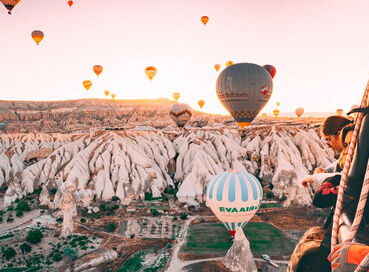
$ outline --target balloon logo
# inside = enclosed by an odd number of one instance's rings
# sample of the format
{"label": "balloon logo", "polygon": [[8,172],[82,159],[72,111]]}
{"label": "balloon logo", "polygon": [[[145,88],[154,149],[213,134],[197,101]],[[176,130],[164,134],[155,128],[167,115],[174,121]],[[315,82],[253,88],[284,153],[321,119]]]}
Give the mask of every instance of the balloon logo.
{"label": "balloon logo", "polygon": [[279,109],[275,109],[274,108],[273,113],[276,118],[278,116],[280,112]]}
{"label": "balloon logo", "polygon": [[300,107],[301,108],[297,108],[295,111],[296,116],[297,114],[297,117],[300,117],[304,112],[304,108]]}
{"label": "balloon logo", "polygon": [[173,97],[175,100],[176,102],[180,97],[180,93],[179,92],[175,92],[174,94],[173,92]]}
{"label": "balloon logo", "polygon": [[238,63],[225,68],[219,75],[216,84],[216,89],[217,95],[223,106],[227,109],[238,124],[241,129],[249,125],[266,104],[271,96],[273,87],[273,82],[269,73],[262,67],[258,65],[250,63]]}
{"label": "balloon logo", "polygon": [[214,67],[217,72],[219,71],[220,67],[220,65],[219,64],[215,64]]}
{"label": "balloon logo", "polygon": [[100,65],[95,65],[94,67],[93,65],[93,70],[96,75],[98,76],[102,73],[103,69],[104,68]]}
{"label": "balloon logo", "polygon": [[209,20],[208,16],[203,16],[202,15],[201,20],[204,25],[205,26]]}
{"label": "balloon logo", "polygon": [[263,67],[269,72],[272,78],[274,78],[276,73],[276,68],[274,66],[270,65],[264,65]]}
{"label": "balloon logo", "polygon": [[233,65],[233,61],[227,61],[226,63],[226,67]]}
{"label": "balloon logo", "polygon": [[83,81],[83,83],[82,83],[85,89],[88,90],[91,88],[92,84],[93,83],[89,80],[85,80],[87,81]]}
{"label": "balloon logo", "polygon": [[203,100],[199,100],[198,103],[199,107],[202,109],[205,104],[205,101]]}
{"label": "balloon logo", "polygon": [[110,93],[110,91],[106,90],[105,89],[104,93],[107,97]]}
{"label": "balloon logo", "polygon": [[192,115],[192,110],[190,106],[186,104],[182,103],[175,103],[177,104],[173,104],[170,109],[170,115],[172,119],[177,125],[180,129],[184,127],[189,120],[191,119]]}
{"label": "balloon logo", "polygon": [[31,35],[33,39],[36,43],[38,46],[39,44],[43,39],[44,37],[44,33],[42,31],[36,30],[34,31],[33,31]]}
{"label": "balloon logo", "polygon": [[71,0],[69,0],[68,3],[69,6],[71,7],[73,5],[73,1]]}
{"label": "balloon logo", "polygon": [[145,70],[145,73],[150,80],[152,80],[155,75],[156,75],[157,71],[157,69],[156,68],[152,66],[148,66]]}
{"label": "balloon logo", "polygon": [[117,94],[111,94],[111,98],[114,99],[115,99],[116,95]]}
{"label": "balloon logo", "polygon": [[336,113],[339,115],[342,115],[343,113],[343,109],[336,109]]}
{"label": "balloon logo", "polygon": [[243,228],[256,213],[262,201],[263,193],[261,185],[257,178],[246,172],[228,171],[230,172],[223,172],[213,177],[208,183],[206,193],[206,200],[207,204],[220,221],[223,223],[233,237],[238,227]]}
{"label": "balloon logo", "polygon": [[8,14],[10,15],[12,10],[13,10],[13,8],[21,1],[19,0],[0,0],[6,8],[8,10]]}

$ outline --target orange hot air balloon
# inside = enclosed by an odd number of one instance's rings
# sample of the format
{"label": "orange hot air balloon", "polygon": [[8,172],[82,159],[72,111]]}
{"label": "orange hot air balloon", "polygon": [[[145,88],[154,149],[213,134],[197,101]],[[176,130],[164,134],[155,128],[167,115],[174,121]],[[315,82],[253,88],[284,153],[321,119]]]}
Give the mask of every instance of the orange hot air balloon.
{"label": "orange hot air balloon", "polygon": [[0,0],[6,8],[8,10],[8,14],[11,14],[12,9],[21,1],[19,0]]}
{"label": "orange hot air balloon", "polygon": [[82,83],[85,89],[88,90],[91,88],[92,84],[93,83],[89,80],[84,80],[86,81],[82,81],[84,82]]}
{"label": "orange hot air balloon", "polygon": [[153,66],[149,66],[145,69],[145,73],[150,80],[152,80],[156,74],[157,73],[157,69]]}
{"label": "orange hot air balloon", "polygon": [[180,93],[179,92],[175,92],[174,94],[173,92],[173,97],[175,100],[176,102],[180,97]]}
{"label": "orange hot air balloon", "polygon": [[95,65],[94,67],[93,65],[93,70],[98,77],[102,72],[103,70],[103,67],[100,65]]}
{"label": "orange hot air balloon", "polygon": [[104,93],[107,97],[110,93],[110,91],[106,90],[105,89]]}
{"label": "orange hot air balloon", "polygon": [[226,63],[226,67],[227,67],[233,64],[233,61],[227,61]]}
{"label": "orange hot air balloon", "polygon": [[300,117],[304,112],[304,108],[300,107],[295,110],[295,115],[296,113],[297,117]]}
{"label": "orange hot air balloon", "polygon": [[273,112],[274,116],[277,117],[279,115],[280,111],[278,109],[274,109]]}
{"label": "orange hot air balloon", "polygon": [[343,109],[339,109],[341,108],[337,109],[336,108],[336,112],[338,115],[342,115],[343,113]]}
{"label": "orange hot air balloon", "polygon": [[204,100],[200,100],[199,99],[198,104],[200,107],[202,109],[205,103],[205,101]]}
{"label": "orange hot air balloon", "polygon": [[276,68],[274,66],[270,65],[264,65],[263,67],[269,72],[272,78],[274,78],[276,73]]}
{"label": "orange hot air balloon", "polygon": [[116,95],[117,94],[111,94],[111,98],[114,99],[115,99]]}
{"label": "orange hot air balloon", "polygon": [[214,67],[217,72],[219,71],[220,67],[220,65],[219,64],[215,64]]}
{"label": "orange hot air balloon", "polygon": [[39,44],[43,39],[44,37],[44,33],[42,31],[36,30],[34,31],[33,31],[31,35],[33,39],[36,43],[38,46]]}
{"label": "orange hot air balloon", "polygon": [[71,0],[69,0],[68,3],[69,6],[71,7],[73,5],[73,1]]}
{"label": "orange hot air balloon", "polygon": [[279,107],[280,106],[280,102],[276,102],[276,106]]}
{"label": "orange hot air balloon", "polygon": [[204,25],[205,26],[209,20],[208,16],[203,16],[202,15],[201,20]]}

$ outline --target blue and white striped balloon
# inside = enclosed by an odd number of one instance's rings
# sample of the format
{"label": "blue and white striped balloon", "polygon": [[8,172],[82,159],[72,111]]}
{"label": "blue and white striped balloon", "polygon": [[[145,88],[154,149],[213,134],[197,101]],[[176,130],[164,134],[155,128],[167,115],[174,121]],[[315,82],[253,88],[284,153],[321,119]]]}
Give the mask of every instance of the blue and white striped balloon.
{"label": "blue and white striped balloon", "polygon": [[236,229],[239,227],[243,228],[255,214],[261,204],[263,193],[261,185],[257,178],[248,172],[228,171],[230,172],[223,172],[213,177],[208,184],[206,193],[207,203],[210,208],[220,221],[222,221],[225,226],[232,236],[234,236]]}

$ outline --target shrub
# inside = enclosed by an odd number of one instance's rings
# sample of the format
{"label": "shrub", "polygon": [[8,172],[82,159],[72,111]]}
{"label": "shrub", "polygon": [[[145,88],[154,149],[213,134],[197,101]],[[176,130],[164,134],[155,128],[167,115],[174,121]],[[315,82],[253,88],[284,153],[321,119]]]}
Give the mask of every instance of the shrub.
{"label": "shrub", "polygon": [[183,212],[180,214],[180,218],[183,220],[187,219],[188,215],[187,213]]}
{"label": "shrub", "polygon": [[50,188],[50,192],[49,190],[50,195],[55,195],[57,191],[57,188],[52,188],[51,190]]}
{"label": "shrub", "polygon": [[2,248],[2,254],[5,259],[8,260],[16,256],[16,254],[15,250],[11,247],[6,247],[8,248]]}
{"label": "shrub", "polygon": [[80,221],[81,223],[85,223],[86,221],[86,219],[85,218],[81,218]]}
{"label": "shrub", "polygon": [[177,216],[174,216],[172,220],[175,221],[178,219]]}
{"label": "shrub", "polygon": [[168,243],[167,246],[168,249],[172,248],[172,244],[170,243]]}
{"label": "shrub", "polygon": [[268,198],[274,198],[275,196],[273,192],[269,191],[268,193],[267,191],[266,198],[270,199]]}
{"label": "shrub", "polygon": [[27,235],[26,240],[28,242],[32,244],[38,244],[41,240],[43,236],[42,232],[39,230],[30,230]]}
{"label": "shrub", "polygon": [[7,211],[14,211],[14,207],[12,206],[11,206],[7,208]]}
{"label": "shrub", "polygon": [[152,198],[152,193],[148,192],[145,192],[145,200],[151,200]]}
{"label": "shrub", "polygon": [[113,196],[112,199],[112,201],[119,201],[119,198],[117,196]]}
{"label": "shrub", "polygon": [[109,232],[114,232],[117,226],[118,225],[114,222],[110,222],[109,224],[105,226],[105,230]]}
{"label": "shrub", "polygon": [[130,237],[132,239],[136,236],[133,234],[131,234]]}
{"label": "shrub", "polygon": [[13,222],[14,220],[15,219],[11,216],[13,215],[9,215],[7,219],[7,222]]}
{"label": "shrub", "polygon": [[18,217],[22,217],[23,215],[23,211],[19,210],[16,211],[16,216]]}
{"label": "shrub", "polygon": [[0,210],[0,216],[1,216],[7,212],[3,210]]}
{"label": "shrub", "polygon": [[28,253],[32,251],[32,247],[28,244],[27,243],[23,243],[20,247],[20,251],[21,250],[23,254],[26,253]]}
{"label": "shrub", "polygon": [[64,218],[60,217],[56,219],[56,223],[57,221],[60,225],[63,221],[63,219]]}
{"label": "shrub", "polygon": [[160,214],[158,210],[156,209],[150,209],[151,214],[154,216],[158,216]]}
{"label": "shrub", "polygon": [[53,255],[53,261],[56,262],[60,262],[58,261],[62,260],[62,255],[61,257],[60,253],[57,253]]}
{"label": "shrub", "polygon": [[76,250],[69,247],[65,247],[63,251],[63,256],[65,257],[69,257],[71,261],[72,260],[73,261],[77,259],[77,252]]}
{"label": "shrub", "polygon": [[19,211],[26,212],[31,210],[31,209],[28,204],[25,200],[21,200],[17,203],[16,210]]}

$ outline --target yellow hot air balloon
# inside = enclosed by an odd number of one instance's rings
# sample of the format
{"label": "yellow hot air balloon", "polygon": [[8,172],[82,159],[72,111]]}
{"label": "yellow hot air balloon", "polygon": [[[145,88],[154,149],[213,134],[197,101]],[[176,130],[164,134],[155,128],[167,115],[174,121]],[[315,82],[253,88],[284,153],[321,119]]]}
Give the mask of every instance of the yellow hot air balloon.
{"label": "yellow hot air balloon", "polygon": [[203,16],[202,15],[201,20],[204,25],[205,26],[209,20],[209,17],[207,16]]}
{"label": "yellow hot air balloon", "polygon": [[111,94],[111,98],[114,99],[115,99],[116,95],[117,94]]}
{"label": "yellow hot air balloon", "polygon": [[219,71],[220,67],[220,65],[219,64],[215,64],[214,67],[217,72]]}
{"label": "yellow hot air balloon", "polygon": [[180,93],[178,92],[174,92],[173,94],[173,98],[175,99],[176,102],[180,97]]}
{"label": "yellow hot air balloon", "polygon": [[233,61],[227,61],[226,63],[226,67],[231,66],[229,65],[233,65]]}
{"label": "yellow hot air balloon", "polygon": [[273,113],[276,118],[278,116],[280,112],[279,109],[275,109],[274,108]]}
{"label": "yellow hot air balloon", "polygon": [[94,67],[93,65],[93,70],[96,75],[99,76],[103,70],[103,67],[100,65],[95,65]]}
{"label": "yellow hot air balloon", "polygon": [[110,91],[106,90],[105,89],[104,93],[107,97],[110,93]]}
{"label": "yellow hot air balloon", "polygon": [[82,83],[85,89],[88,90],[91,88],[92,84],[93,83],[89,80],[84,80],[86,81],[82,81],[84,82]]}
{"label": "yellow hot air balloon", "polygon": [[204,100],[200,100],[199,99],[198,104],[200,107],[202,109],[205,103],[205,101]]}
{"label": "yellow hot air balloon", "polygon": [[156,74],[157,72],[157,69],[153,66],[148,66],[145,70],[145,72],[147,76],[151,81]]}
{"label": "yellow hot air balloon", "polygon": [[36,43],[38,46],[39,44],[43,39],[44,37],[44,33],[42,31],[36,30],[34,31],[33,31],[31,35],[33,39]]}
{"label": "yellow hot air balloon", "polygon": [[276,102],[276,106],[279,107],[280,106],[280,102]]}
{"label": "yellow hot air balloon", "polygon": [[0,0],[4,6],[5,6],[8,11],[8,14],[11,14],[12,9],[21,1],[19,0]]}

